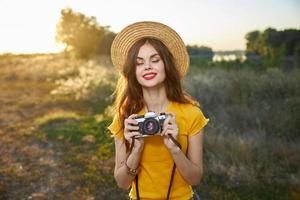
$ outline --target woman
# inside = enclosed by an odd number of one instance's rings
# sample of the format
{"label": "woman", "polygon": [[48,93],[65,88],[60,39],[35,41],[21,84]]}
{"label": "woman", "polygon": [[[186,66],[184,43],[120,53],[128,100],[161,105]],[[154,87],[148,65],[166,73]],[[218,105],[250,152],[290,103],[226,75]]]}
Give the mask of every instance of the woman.
{"label": "woman", "polygon": [[[116,114],[112,123],[108,128],[115,137],[115,151],[116,155],[114,176],[119,187],[127,189],[131,186],[131,190],[129,195],[131,199],[164,199],[185,200],[193,198],[192,186],[200,182],[203,172],[202,153],[203,145],[203,128],[208,122],[199,108],[199,104],[183,91],[181,81],[188,69],[189,59],[184,42],[174,30],[164,24],[146,21],[132,24],[123,29],[115,38],[112,45],[111,53],[113,64],[121,71],[116,91],[116,100],[115,104]],[[161,129],[153,135],[146,137],[137,119],[146,119],[144,114],[153,111],[158,116],[162,116]]]}

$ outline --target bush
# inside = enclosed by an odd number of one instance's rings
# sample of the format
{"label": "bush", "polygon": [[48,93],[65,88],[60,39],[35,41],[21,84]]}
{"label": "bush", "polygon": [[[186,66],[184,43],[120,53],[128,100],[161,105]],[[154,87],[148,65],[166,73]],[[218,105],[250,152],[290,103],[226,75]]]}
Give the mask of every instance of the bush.
{"label": "bush", "polygon": [[84,63],[78,68],[76,73],[71,76],[67,76],[66,78],[62,78],[55,81],[57,87],[50,93],[55,96],[65,97],[69,97],[76,101],[80,101],[83,106],[85,103],[89,113],[102,113],[109,104],[111,104],[111,100],[110,96],[114,89],[114,84],[116,77],[115,72],[111,70],[107,67],[100,64],[94,60],[89,61]]}
{"label": "bush", "polygon": [[300,136],[300,127],[299,123],[300,116],[299,112],[300,106],[300,69],[285,73],[277,69],[270,69],[263,73],[260,73],[245,69],[241,70],[232,70],[226,71],[219,69],[204,70],[193,68],[186,78],[184,83],[188,91],[202,104],[205,109],[204,111],[209,111],[208,115],[213,118],[215,124],[221,127],[225,127],[232,132],[249,133],[258,131],[263,132],[270,136],[281,136],[287,138],[294,138]]}

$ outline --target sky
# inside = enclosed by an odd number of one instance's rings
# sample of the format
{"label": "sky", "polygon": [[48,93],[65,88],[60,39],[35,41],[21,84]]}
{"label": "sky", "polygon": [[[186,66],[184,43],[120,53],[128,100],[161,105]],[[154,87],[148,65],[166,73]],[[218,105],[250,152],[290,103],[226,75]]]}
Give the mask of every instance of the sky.
{"label": "sky", "polygon": [[300,0],[187,0],[118,0],[20,0],[0,0],[0,53],[37,53],[58,52],[64,47],[56,43],[55,39],[56,29],[56,25],[60,18],[60,13],[61,9],[68,7],[87,16],[96,16],[98,23],[102,26],[110,26],[110,30],[117,33],[123,28],[128,25],[135,22],[144,20],[157,21],[164,23],[176,30],[182,38],[186,44],[195,45],[193,44],[209,46],[215,51],[222,50],[244,50],[246,47],[246,42],[244,38],[246,33],[254,30],[258,30],[262,31],[269,27],[271,27],[281,30],[289,28],[300,28]]}

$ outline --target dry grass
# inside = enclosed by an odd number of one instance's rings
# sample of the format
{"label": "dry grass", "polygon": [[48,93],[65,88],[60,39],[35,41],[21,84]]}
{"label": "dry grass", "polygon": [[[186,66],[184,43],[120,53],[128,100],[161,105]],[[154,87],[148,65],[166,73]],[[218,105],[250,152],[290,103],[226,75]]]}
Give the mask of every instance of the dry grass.
{"label": "dry grass", "polygon": [[[39,129],[39,124],[46,124],[54,119],[61,118],[80,118],[81,114],[88,114],[92,106],[86,102],[74,100],[72,96],[64,95],[48,95],[59,86],[54,81],[78,76],[80,66],[89,64],[84,61],[78,61],[67,58],[61,55],[35,55],[30,56],[2,56],[0,60],[0,137],[0,199],[95,199],[95,194],[91,192],[89,187],[81,184],[90,180],[98,180],[97,177],[105,178],[101,171],[101,166],[109,166],[111,170],[111,164],[107,165],[97,161],[100,159],[91,159],[94,155],[86,156],[92,152],[88,147],[88,144],[84,143],[81,147],[63,142],[49,140],[45,134]],[[104,195],[107,195],[99,181],[96,185],[100,188],[96,193],[99,198]],[[75,165],[73,161],[67,161],[72,157],[76,158],[74,153],[81,154],[83,159],[75,160],[81,165]],[[89,170],[82,176],[82,169],[89,165]],[[102,61],[94,65],[97,66],[103,66]],[[100,148],[104,152],[108,150],[104,146]],[[107,187],[106,192],[111,190]],[[96,173],[91,177],[92,172]]]}
{"label": "dry grass", "polygon": [[204,199],[296,199],[300,194],[300,175],[299,171],[300,159],[298,155],[300,151],[299,122],[300,116],[299,112],[300,104],[300,71],[296,70],[287,74],[275,69],[271,69],[261,74],[249,70],[227,71],[219,69],[205,70],[193,69],[185,83],[188,89],[200,102],[205,113],[211,120],[206,132],[205,143],[205,171],[202,185],[198,188]]}
{"label": "dry grass", "polygon": [[[126,193],[117,189],[112,177],[113,159],[108,159],[112,152],[111,140],[104,135],[104,129],[108,122],[106,117],[110,115],[111,94],[115,80],[115,72],[110,70],[110,65],[106,57],[96,61],[79,61],[60,55],[35,55],[30,56],[1,56],[0,61],[0,155],[0,199],[84,199],[122,199]],[[218,69],[206,70],[191,69],[190,73],[185,82],[188,91],[200,101],[204,112],[211,120],[206,130],[204,159],[205,171],[202,183],[197,189],[203,199],[299,199],[300,195],[299,152],[300,152],[299,137],[298,113],[300,92],[299,70],[287,74],[273,69],[260,74],[250,71],[230,71]],[[50,134],[56,136],[50,140]]]}

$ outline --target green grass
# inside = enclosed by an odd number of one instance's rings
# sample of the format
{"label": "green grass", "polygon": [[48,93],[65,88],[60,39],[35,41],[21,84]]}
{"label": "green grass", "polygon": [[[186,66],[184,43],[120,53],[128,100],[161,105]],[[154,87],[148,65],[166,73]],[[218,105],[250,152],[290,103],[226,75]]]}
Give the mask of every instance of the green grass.
{"label": "green grass", "polygon": [[49,114],[37,119],[36,122],[40,127],[40,130],[46,134],[49,139],[61,139],[67,142],[70,142],[76,144],[80,144],[84,143],[83,138],[86,136],[91,136],[95,139],[90,143],[99,144],[105,144],[112,141],[111,137],[108,134],[106,130],[107,125],[110,123],[110,120],[103,119],[102,121],[97,121],[97,118],[93,116],[79,116],[78,114],[70,112],[57,112]]}
{"label": "green grass", "polygon": [[[300,70],[296,69],[286,72],[272,68],[258,70],[239,66],[238,62],[225,64],[225,70],[220,62],[218,67],[192,67],[184,82],[185,87],[199,101],[205,114],[210,120],[205,132],[204,151],[204,173],[201,185],[196,188],[202,199],[260,199],[264,200],[295,199],[300,199],[300,175],[299,171],[300,133]],[[0,59],[2,66],[0,71],[2,94],[6,94],[7,102],[5,106],[10,113],[14,110],[26,109],[25,114],[32,110],[33,116],[40,115],[34,120],[40,140],[54,144],[53,149],[62,153],[62,157],[72,175],[66,179],[79,187],[71,191],[75,199],[82,199],[83,194],[105,199],[126,199],[126,191],[117,188],[113,175],[113,169],[114,143],[106,129],[111,120],[111,113],[108,108],[112,99],[110,95],[116,80],[110,69],[93,61],[87,62],[71,60],[62,56],[56,55],[20,56],[14,57],[10,55]],[[62,94],[48,94],[61,86]],[[88,83],[77,86],[73,84],[66,84],[70,79],[76,83]],[[12,94],[22,97],[22,101],[18,101]],[[0,192],[7,189],[0,183]],[[192,64],[204,64],[195,59]],[[29,88],[29,92],[22,96],[25,88]],[[96,70],[102,70],[99,76],[95,74]],[[86,66],[89,70],[80,70]],[[56,84],[57,80],[61,80],[61,84]],[[63,200],[64,194],[58,194]],[[80,93],[84,95],[76,99]],[[105,77],[98,82],[99,77]]]}
{"label": "green grass", "polygon": [[[95,196],[107,199],[119,199],[120,197],[124,198],[127,194],[123,191],[117,188],[113,175],[113,167],[114,143],[112,138],[106,129],[111,120],[107,119],[102,116],[97,115],[93,116],[79,116],[78,114],[65,112],[57,112],[59,113],[50,114],[37,119],[36,122],[39,126],[40,134],[46,136],[46,139],[56,143],[58,149],[63,152],[63,159],[66,164],[72,166],[70,169],[73,176],[69,177],[69,180],[74,183],[79,184],[82,190],[81,193],[91,194]],[[91,140],[85,141],[86,137],[92,138]],[[117,193],[114,191],[120,191]]]}

